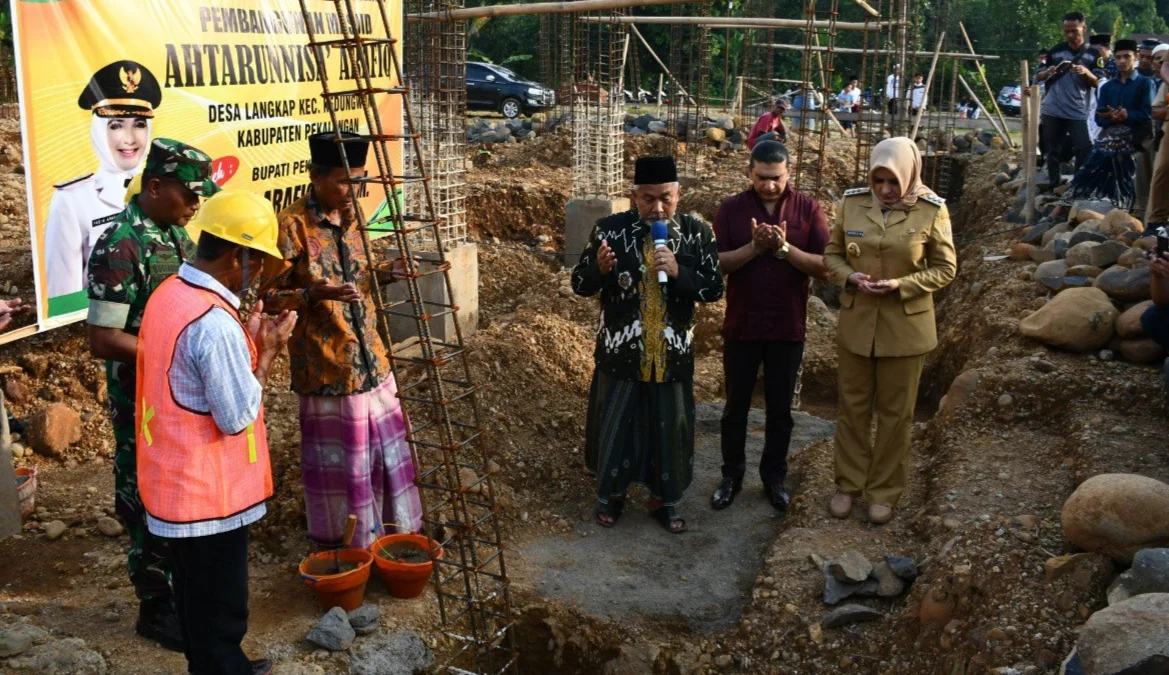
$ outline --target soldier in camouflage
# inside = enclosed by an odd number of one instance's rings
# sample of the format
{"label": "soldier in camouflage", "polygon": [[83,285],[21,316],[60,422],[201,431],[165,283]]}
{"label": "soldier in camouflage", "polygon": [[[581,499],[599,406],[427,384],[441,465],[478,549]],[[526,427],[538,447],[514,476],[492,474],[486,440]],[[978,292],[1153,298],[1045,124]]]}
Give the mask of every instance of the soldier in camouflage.
{"label": "soldier in camouflage", "polygon": [[200,197],[209,197],[220,189],[211,179],[211,158],[198,150],[173,140],[154,139],[144,167],[141,192],[130,199],[126,208],[97,241],[88,264],[88,331],[91,355],[106,360],[108,395],[115,438],[115,508],[130,537],[128,569],[140,603],[136,632],[172,650],[184,650],[170,580],[170,560],[165,541],[148,533],[137,484],[135,434],[135,405],[137,337],[148,298],[163,280],[176,273],[183,261],[193,256],[196,248],[184,228],[199,206]]}

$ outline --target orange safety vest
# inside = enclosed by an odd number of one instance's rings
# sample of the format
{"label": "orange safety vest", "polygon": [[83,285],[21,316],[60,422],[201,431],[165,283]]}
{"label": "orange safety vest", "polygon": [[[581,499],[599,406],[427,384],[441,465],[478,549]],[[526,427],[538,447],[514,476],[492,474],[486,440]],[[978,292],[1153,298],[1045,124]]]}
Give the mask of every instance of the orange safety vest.
{"label": "orange safety vest", "polygon": [[[274,494],[262,405],[256,421],[239,434],[227,435],[218,428],[211,414],[184,409],[175,399],[170,384],[169,372],[178,340],[188,326],[217,306],[240,318],[236,309],[214,292],[190,284],[174,275],[162,283],[148,300],[138,338],[136,422],[138,487],[146,511],[156,519],[180,524],[227,518],[259,504]],[[245,331],[254,369],[258,352]]]}

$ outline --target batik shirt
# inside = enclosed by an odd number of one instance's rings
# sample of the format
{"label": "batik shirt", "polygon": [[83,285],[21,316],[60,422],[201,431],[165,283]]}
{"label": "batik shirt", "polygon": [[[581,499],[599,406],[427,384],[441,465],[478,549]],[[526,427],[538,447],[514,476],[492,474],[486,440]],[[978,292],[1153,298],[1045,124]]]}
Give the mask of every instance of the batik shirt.
{"label": "batik shirt", "polygon": [[[265,308],[267,312],[297,311],[299,316],[288,346],[290,358],[292,390],[302,395],[325,396],[349,395],[374,390],[390,373],[387,350],[377,330],[377,318],[371,269],[365,251],[362,234],[354,222],[333,225],[323,213],[312,189],[308,193],[279,214],[280,232],[278,245],[284,258],[282,271],[278,273],[270,266],[265,275]],[[307,302],[304,291],[317,279],[325,279],[330,286],[353,282],[362,296],[358,304],[331,301]]]}
{"label": "batik shirt", "polygon": [[[710,225],[695,215],[676,216],[668,222],[669,238],[666,245],[674,254],[678,267],[678,275],[661,286],[653,268],[652,241],[647,245],[650,229],[635,209],[599,220],[579,261],[572,271],[572,289],[578,295],[588,297],[600,294],[601,314],[594,353],[597,369],[615,379],[661,383],[692,380],[694,365],[693,340],[696,302],[716,302],[722,295],[724,287],[718,260],[718,251]],[[607,241],[616,256],[616,266],[606,275],[600,275],[596,257],[602,241]],[[643,379],[643,364],[652,359],[653,377]],[[659,306],[664,296],[664,312]],[[664,351],[663,358],[656,350]]]}
{"label": "batik shirt", "polygon": [[[147,300],[160,283],[177,272],[183,261],[194,257],[195,246],[183,227],[160,227],[144,214],[135,196],[95,244],[88,264],[88,290],[89,306],[87,322],[92,326],[122,330],[133,335],[138,334]],[[136,385],[135,372],[137,364],[106,361],[109,385],[115,385],[125,392],[134,392]]]}

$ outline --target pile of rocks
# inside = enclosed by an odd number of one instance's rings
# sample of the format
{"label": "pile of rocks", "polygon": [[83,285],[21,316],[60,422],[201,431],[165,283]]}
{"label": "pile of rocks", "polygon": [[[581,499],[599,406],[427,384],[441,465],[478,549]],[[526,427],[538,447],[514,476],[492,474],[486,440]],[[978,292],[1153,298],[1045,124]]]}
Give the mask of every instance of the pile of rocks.
{"label": "pile of rocks", "polygon": [[[873,563],[857,550],[849,550],[837,558],[826,561],[819,561],[822,567],[825,581],[823,597],[826,604],[837,605],[848,598],[890,598],[902,595],[918,576],[918,570],[913,560],[894,556],[885,556],[883,560]],[[846,604],[838,607],[825,615],[820,624],[826,629],[860,622],[880,620],[885,616],[880,610],[860,604]]]}
{"label": "pile of rocks", "polygon": [[[1065,185],[1037,197],[1037,207],[1043,216],[1036,225],[1023,229],[1020,239],[1005,253],[1014,261],[1029,263],[1019,272],[1019,278],[1040,285],[1039,291],[1053,297],[1020,323],[1020,333],[1057,348],[1084,353],[1100,350],[1101,359],[1110,360],[1119,354],[1133,363],[1158,364],[1166,357],[1163,349],[1144,335],[1140,322],[1141,314],[1151,305],[1149,255],[1156,250],[1156,237],[1143,235],[1143,223],[1105,202],[1076,201],[1065,218],[1052,217]],[[1013,164],[1004,166],[996,180],[1017,190],[1017,208],[1026,200],[1026,185]],[[1008,220],[1020,220],[1018,210],[1008,213]]]}
{"label": "pile of rocks", "polygon": [[[972,130],[962,135],[954,135],[949,141],[950,152],[957,154],[966,154],[985,155],[993,149],[1001,149],[1006,146],[1002,138],[994,130]],[[930,139],[935,147],[946,147],[946,137],[953,132],[940,129],[935,132],[934,138]],[[928,149],[927,140],[923,138],[918,140],[918,147],[924,151]]]}
{"label": "pile of rocks", "polygon": [[553,132],[566,121],[558,116],[550,116],[538,112],[527,119],[512,119],[494,124],[482,117],[472,118],[467,127],[467,142],[472,145],[478,145],[502,143],[514,143],[529,140]]}
{"label": "pile of rocks", "polygon": [[106,662],[101,654],[88,647],[85,641],[77,638],[57,638],[36,624],[31,616],[20,617],[10,614],[0,604],[0,671],[52,675],[104,675],[108,672]]}
{"label": "pile of rocks", "polygon": [[1068,659],[1064,672],[1069,674],[1110,675],[1122,673],[1169,673],[1169,548],[1154,547],[1169,545],[1169,486],[1151,478],[1133,474],[1102,474],[1085,481],[1065,503],[1061,516],[1064,532],[1070,542],[1090,552],[1058,557],[1047,561],[1048,572],[1074,565],[1077,557],[1103,553],[1122,565],[1131,563],[1131,567],[1111,582],[1107,591],[1108,607],[1093,614],[1080,631],[1076,648]]}
{"label": "pile of rocks", "polygon": [[[329,652],[348,652],[349,671],[350,675],[410,675],[427,671],[435,662],[433,653],[421,637],[410,631],[399,631],[387,634],[377,632],[380,622],[380,611],[376,605],[366,604],[347,614],[341,607],[335,607],[328,611],[307,636],[307,640],[318,647]],[[369,635],[360,644],[354,645],[358,635]]]}

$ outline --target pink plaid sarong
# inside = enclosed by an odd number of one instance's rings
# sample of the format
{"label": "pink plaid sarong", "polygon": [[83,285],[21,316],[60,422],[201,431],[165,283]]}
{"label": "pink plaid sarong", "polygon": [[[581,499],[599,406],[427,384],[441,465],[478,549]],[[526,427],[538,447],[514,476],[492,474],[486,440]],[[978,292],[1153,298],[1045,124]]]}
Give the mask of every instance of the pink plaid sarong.
{"label": "pink plaid sarong", "polygon": [[345,521],[350,513],[358,517],[352,544],[354,548],[366,548],[387,530],[416,533],[421,527],[421,506],[417,488],[414,483],[415,471],[406,437],[407,424],[398,399],[396,384],[392,375],[373,391],[345,396],[300,396],[302,469],[309,537],[316,544],[328,547],[342,544]]}

